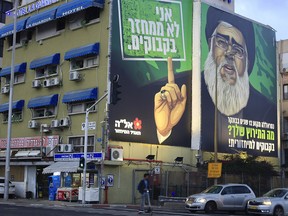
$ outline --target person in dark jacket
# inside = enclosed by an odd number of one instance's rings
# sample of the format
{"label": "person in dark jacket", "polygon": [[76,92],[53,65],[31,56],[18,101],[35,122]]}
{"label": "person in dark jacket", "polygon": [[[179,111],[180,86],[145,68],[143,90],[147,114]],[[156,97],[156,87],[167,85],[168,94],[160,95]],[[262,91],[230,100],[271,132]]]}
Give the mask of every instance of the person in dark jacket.
{"label": "person in dark jacket", "polygon": [[145,202],[149,202],[149,196],[148,198],[149,194],[149,186],[150,188],[149,181],[149,174],[147,173],[145,173],[143,179],[139,182],[138,186],[138,190],[141,195],[141,202],[139,212],[143,212],[144,210],[144,208]]}

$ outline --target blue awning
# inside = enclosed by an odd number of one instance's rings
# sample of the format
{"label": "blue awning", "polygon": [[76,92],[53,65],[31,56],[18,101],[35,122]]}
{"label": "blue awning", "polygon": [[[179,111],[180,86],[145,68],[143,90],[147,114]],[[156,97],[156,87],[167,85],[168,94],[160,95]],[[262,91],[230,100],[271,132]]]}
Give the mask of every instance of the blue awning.
{"label": "blue awning", "polygon": [[28,19],[26,24],[26,28],[29,28],[37,26],[47,22],[51,21],[55,19],[55,15],[56,13],[57,7],[43,12],[41,14],[41,12],[37,14],[32,16]]}
{"label": "blue awning", "polygon": [[[19,100],[17,101],[13,101],[12,106],[12,110],[22,110],[25,101],[23,100]],[[7,103],[1,104],[0,107],[0,113],[7,112],[9,109],[9,102]]]}
{"label": "blue awning", "polygon": [[89,89],[81,90],[68,92],[64,94],[62,101],[64,103],[70,103],[79,101],[92,100],[96,100],[98,95],[98,89],[96,88],[91,88]]}
{"label": "blue awning", "polygon": [[91,44],[84,46],[76,48],[74,48],[66,52],[64,58],[65,60],[69,60],[73,58],[80,57],[88,55],[98,55],[99,53],[100,44],[98,43],[93,43],[95,44]]}
{"label": "blue awning", "polygon": [[96,7],[103,8],[104,6],[104,0],[76,0],[60,5],[57,10],[56,14],[56,18],[60,18],[86,9],[90,7]]}
{"label": "blue awning", "polygon": [[[13,34],[14,24],[15,23],[11,23],[6,25],[1,28],[0,29],[0,38],[4,38],[5,37]],[[25,29],[26,23],[29,17],[26,18],[21,20],[19,20],[16,24],[16,32],[17,32],[21,31]]]}
{"label": "blue awning", "polygon": [[[25,62],[14,66],[14,73],[25,73],[26,71],[26,67],[27,63]],[[2,77],[7,76],[11,74],[11,69],[13,68],[9,67],[5,67],[7,68],[3,68],[0,72],[0,77]]]}
{"label": "blue awning", "polygon": [[55,95],[44,96],[30,99],[30,101],[28,103],[27,107],[29,108],[33,108],[49,106],[56,106],[58,102],[58,94],[53,94]]}
{"label": "blue awning", "polygon": [[30,65],[30,69],[33,69],[41,67],[47,65],[56,65],[60,63],[60,53],[57,53],[55,54],[41,58],[36,59],[31,62]]}

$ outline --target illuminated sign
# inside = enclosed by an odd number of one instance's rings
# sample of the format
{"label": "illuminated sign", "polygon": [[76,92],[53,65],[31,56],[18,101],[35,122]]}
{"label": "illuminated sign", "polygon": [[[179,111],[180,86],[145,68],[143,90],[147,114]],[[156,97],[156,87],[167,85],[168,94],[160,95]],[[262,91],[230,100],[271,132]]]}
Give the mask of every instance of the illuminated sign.
{"label": "illuminated sign", "polygon": [[[17,11],[17,17],[20,17],[33,12],[40,9],[56,3],[60,1],[58,0],[40,0],[28,5],[20,8]],[[14,15],[10,13],[13,11],[9,11],[8,10],[7,15]]]}

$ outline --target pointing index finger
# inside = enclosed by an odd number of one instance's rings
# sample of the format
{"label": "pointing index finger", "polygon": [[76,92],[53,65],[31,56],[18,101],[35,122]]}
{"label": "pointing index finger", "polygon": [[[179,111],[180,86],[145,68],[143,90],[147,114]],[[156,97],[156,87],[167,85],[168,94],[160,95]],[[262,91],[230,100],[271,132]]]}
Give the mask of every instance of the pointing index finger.
{"label": "pointing index finger", "polygon": [[174,77],[173,64],[171,56],[170,58],[169,56],[167,60],[168,66],[168,83],[175,83]]}

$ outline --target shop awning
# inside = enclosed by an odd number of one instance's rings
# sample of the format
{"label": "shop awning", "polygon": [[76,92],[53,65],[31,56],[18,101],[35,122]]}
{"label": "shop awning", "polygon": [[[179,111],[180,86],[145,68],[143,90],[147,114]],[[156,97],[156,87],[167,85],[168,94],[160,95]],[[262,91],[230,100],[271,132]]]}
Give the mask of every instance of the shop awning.
{"label": "shop awning", "polygon": [[70,103],[79,101],[92,100],[96,100],[98,95],[98,89],[96,88],[91,88],[89,89],[81,90],[68,92],[64,94],[62,101],[64,103]]}
{"label": "shop awning", "polygon": [[[1,28],[0,29],[0,38],[4,38],[5,37],[13,34],[14,24],[15,23],[11,23],[6,25]],[[29,17],[26,18],[21,20],[19,20],[16,24],[16,32],[17,32],[21,31],[25,29],[26,23]]]}
{"label": "shop awning", "polygon": [[30,151],[18,151],[15,155],[15,157],[28,157]]}
{"label": "shop awning", "polygon": [[36,157],[41,155],[41,151],[39,150],[33,150],[29,152],[28,155],[30,157]]}
{"label": "shop awning", "polygon": [[100,44],[98,43],[93,43],[95,44],[91,44],[84,46],[76,48],[74,48],[66,52],[64,58],[65,60],[69,60],[73,58],[85,56],[90,55],[98,55],[99,53]]}
{"label": "shop awning", "polygon": [[44,96],[30,99],[30,101],[28,103],[27,107],[29,108],[33,108],[49,106],[56,106],[58,102],[58,94],[53,94],[55,95]]}
{"label": "shop awning", "polygon": [[60,60],[60,53],[55,53],[55,54],[41,58],[36,59],[31,62],[30,65],[30,69],[33,69],[41,67],[47,65],[55,65],[59,64]]}
{"label": "shop awning", "polygon": [[59,6],[56,13],[56,18],[60,18],[86,9],[90,7],[96,7],[103,8],[104,6],[104,0],[75,0]]}
{"label": "shop awning", "polygon": [[[26,69],[27,63],[25,62],[14,66],[14,73],[25,73],[26,71]],[[2,77],[7,76],[11,74],[11,69],[13,68],[9,67],[5,67],[7,68],[3,68],[0,72],[0,77]]]}
{"label": "shop awning", "polygon": [[[22,110],[24,105],[25,100],[24,102],[24,100],[19,100],[17,101],[13,101],[12,105],[12,109]],[[3,103],[5,104],[1,104],[0,107],[0,113],[7,112],[9,109],[9,103]]]}
{"label": "shop awning", "polygon": [[65,161],[61,162],[56,162],[43,169],[42,173],[45,174],[57,172],[77,172],[77,171],[79,167],[79,161]]}
{"label": "shop awning", "polygon": [[30,17],[27,21],[26,25],[26,29],[40,25],[53,20],[55,19],[55,15],[56,13],[57,7],[52,9],[44,11]]}

